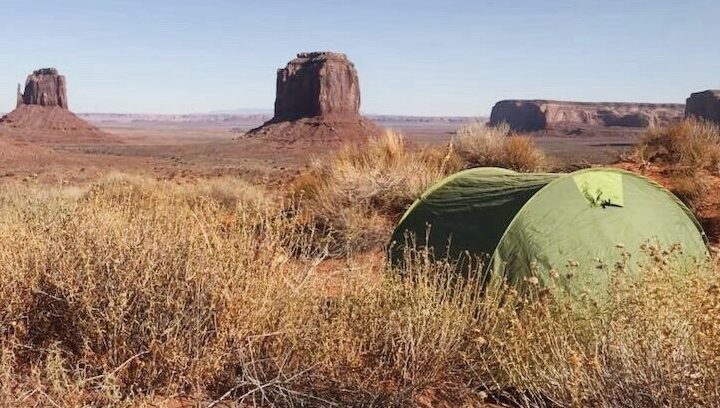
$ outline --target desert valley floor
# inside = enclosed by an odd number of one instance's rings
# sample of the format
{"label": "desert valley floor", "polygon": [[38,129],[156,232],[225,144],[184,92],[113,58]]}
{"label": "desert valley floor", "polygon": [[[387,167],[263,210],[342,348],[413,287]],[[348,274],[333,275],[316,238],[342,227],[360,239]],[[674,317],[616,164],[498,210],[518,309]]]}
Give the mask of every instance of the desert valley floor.
{"label": "desert valley floor", "polygon": [[[208,118],[188,120],[173,120],[163,117],[146,118],[145,116],[88,114],[81,116],[118,139],[115,143],[96,142],[37,144],[20,133],[10,134],[14,145],[0,151],[0,182],[21,180],[69,184],[90,180],[101,174],[116,171],[146,174],[163,179],[241,175],[256,181],[279,182],[291,178],[313,157],[321,156],[327,152],[328,146],[274,142],[242,137],[243,132],[261,124],[265,117],[259,115],[219,120]],[[572,168],[587,163],[608,163],[616,161],[620,154],[628,150],[640,134],[639,130],[624,128],[602,128],[598,129],[579,129],[571,134],[547,131],[534,133],[535,143],[557,161],[559,168]],[[376,120],[383,128],[395,130],[403,134],[408,142],[417,146],[447,144],[457,128],[476,119],[472,118],[396,118]]]}

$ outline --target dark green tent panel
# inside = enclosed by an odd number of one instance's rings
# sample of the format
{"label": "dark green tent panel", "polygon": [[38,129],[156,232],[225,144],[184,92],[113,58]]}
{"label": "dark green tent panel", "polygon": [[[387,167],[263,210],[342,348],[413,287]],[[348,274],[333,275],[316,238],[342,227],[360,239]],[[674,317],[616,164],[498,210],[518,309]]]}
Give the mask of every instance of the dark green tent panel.
{"label": "dark green tent panel", "polygon": [[[436,256],[459,260],[486,255],[487,267],[495,275],[502,275],[514,283],[535,272],[542,280],[550,270],[564,270],[569,266],[591,271],[601,262],[612,265],[620,258],[621,248],[638,258],[644,243],[668,247],[680,242],[683,247],[683,257],[693,261],[703,260],[707,253],[705,235],[691,212],[672,194],[657,184],[637,174],[613,168],[592,168],[568,174],[525,174],[497,168],[477,168],[458,173],[439,182],[423,194],[404,215],[392,236],[391,255],[394,263],[402,259],[404,249],[407,245],[431,248]],[[573,285],[592,286],[605,283],[607,273],[586,274],[574,280]]]}
{"label": "dark green tent panel", "polygon": [[[393,239],[399,242],[401,233],[411,230],[418,246],[429,246],[454,259],[466,251],[475,254],[492,254],[509,225],[518,212],[532,196],[549,183],[560,176],[556,174],[524,174],[500,168],[477,168],[463,171],[446,178],[430,188],[417,200],[400,221]],[[450,250],[448,255],[439,248]],[[447,244],[452,238],[452,245]]]}

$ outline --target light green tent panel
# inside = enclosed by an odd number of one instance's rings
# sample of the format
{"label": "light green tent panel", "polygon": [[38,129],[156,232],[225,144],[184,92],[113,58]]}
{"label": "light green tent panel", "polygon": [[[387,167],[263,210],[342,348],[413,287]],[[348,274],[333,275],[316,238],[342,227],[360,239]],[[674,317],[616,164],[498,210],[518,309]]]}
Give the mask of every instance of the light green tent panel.
{"label": "light green tent panel", "polygon": [[435,256],[464,261],[485,255],[488,269],[494,276],[502,276],[515,284],[533,273],[545,281],[550,270],[565,271],[569,265],[584,272],[565,285],[585,288],[606,285],[607,273],[596,269],[599,260],[611,267],[620,259],[622,247],[636,261],[643,257],[641,246],[652,243],[666,248],[680,242],[683,248],[682,259],[693,262],[705,259],[707,252],[705,235],[691,212],[672,194],[657,184],[639,175],[619,169],[605,168],[588,169],[568,174],[524,174],[496,168],[478,168],[464,171],[449,177],[434,185],[415,202],[400,221],[392,237],[391,256],[394,263],[401,261],[406,246],[431,248]]}

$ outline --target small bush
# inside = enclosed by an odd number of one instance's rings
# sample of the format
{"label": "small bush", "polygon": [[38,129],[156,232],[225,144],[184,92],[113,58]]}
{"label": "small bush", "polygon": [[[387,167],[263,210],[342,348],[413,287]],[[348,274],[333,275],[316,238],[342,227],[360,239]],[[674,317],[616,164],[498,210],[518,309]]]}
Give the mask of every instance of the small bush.
{"label": "small bush", "polygon": [[401,135],[388,130],[383,137],[371,140],[365,145],[350,145],[331,156],[313,160],[308,170],[297,178],[291,189],[291,193],[304,217],[311,225],[310,229],[324,232],[316,235],[329,240],[320,244],[328,247],[332,255],[343,255],[350,252],[381,248],[389,236],[394,224],[411,203],[431,184],[458,169],[455,159],[446,149],[420,148],[409,148]]}
{"label": "small bush", "polygon": [[465,168],[490,166],[495,167],[501,167],[523,172],[533,172],[547,169],[547,160],[543,152],[536,148],[532,139],[526,136],[512,135],[510,128],[506,123],[492,128],[480,123],[473,123],[458,130],[453,141],[453,147],[460,160]]}
{"label": "small bush", "polygon": [[650,128],[635,148],[633,155],[638,160],[650,162],[658,162],[672,165],[685,172],[692,173],[702,170],[707,170],[715,174],[720,173],[720,128],[715,124],[695,119],[687,119],[680,122],[674,123],[662,128]]}

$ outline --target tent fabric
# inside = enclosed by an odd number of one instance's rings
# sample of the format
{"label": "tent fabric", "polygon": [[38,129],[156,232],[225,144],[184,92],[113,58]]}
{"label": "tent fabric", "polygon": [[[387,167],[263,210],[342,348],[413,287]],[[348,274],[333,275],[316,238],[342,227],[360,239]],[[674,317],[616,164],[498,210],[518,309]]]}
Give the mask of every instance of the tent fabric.
{"label": "tent fabric", "polygon": [[[492,254],[513,218],[529,199],[543,187],[560,176],[556,174],[524,174],[500,168],[477,168],[463,171],[442,180],[430,188],[413,204],[399,223],[393,240],[398,241],[402,238],[405,231],[412,231],[411,239],[416,246],[431,247],[438,251],[446,250],[450,251],[436,254],[455,259],[464,253],[481,254]],[[395,256],[402,256],[398,251]]]}
{"label": "tent fabric", "polygon": [[[642,245],[671,246],[679,242],[683,249],[682,257],[688,261],[701,261],[707,254],[707,240],[698,222],[684,204],[661,186],[637,174],[615,168],[591,168],[568,174],[525,174],[497,168],[479,168],[463,171],[438,182],[419,197],[402,218],[392,237],[391,257],[394,263],[402,260],[406,246],[431,248],[435,256],[458,260],[484,256],[491,276],[501,276],[516,284],[532,274],[546,281],[549,273],[572,270],[595,271],[603,264],[612,267],[621,257],[624,250],[635,261],[642,259]],[[566,286],[587,287],[607,284],[608,273],[581,273],[576,279],[561,282]]]}
{"label": "tent fabric", "polygon": [[591,206],[607,206],[609,205],[622,207],[624,204],[624,200],[622,178],[622,174],[615,172],[580,172],[572,177],[581,193]]}

